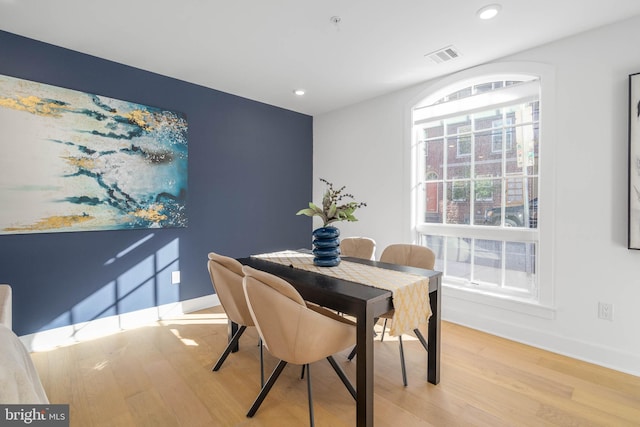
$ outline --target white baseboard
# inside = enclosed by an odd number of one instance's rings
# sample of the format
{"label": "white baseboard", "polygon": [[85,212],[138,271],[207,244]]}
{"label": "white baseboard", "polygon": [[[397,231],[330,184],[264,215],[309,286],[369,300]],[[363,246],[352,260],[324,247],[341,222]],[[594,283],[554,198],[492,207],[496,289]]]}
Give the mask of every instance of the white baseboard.
{"label": "white baseboard", "polygon": [[518,324],[508,323],[494,317],[484,316],[478,312],[470,313],[469,311],[452,309],[450,305],[443,313],[443,320],[458,324],[538,348],[636,376],[640,376],[640,355],[627,353],[591,342],[586,342],[555,334],[551,332],[526,327]]}
{"label": "white baseboard", "polygon": [[219,305],[219,300],[216,293],[192,299],[108,317],[102,318],[87,322],[56,328],[19,337],[29,352],[42,351],[83,341],[114,333],[147,325],[153,322],[178,316]]}

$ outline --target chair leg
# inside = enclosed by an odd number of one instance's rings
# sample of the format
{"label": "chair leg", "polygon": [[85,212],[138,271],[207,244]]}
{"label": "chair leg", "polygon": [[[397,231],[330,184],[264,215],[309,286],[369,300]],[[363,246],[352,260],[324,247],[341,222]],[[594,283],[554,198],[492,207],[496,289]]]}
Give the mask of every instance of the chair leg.
{"label": "chair leg", "polygon": [[237,344],[242,334],[243,334],[247,327],[243,325],[237,331],[229,342],[223,353],[218,360],[215,365],[212,369],[212,371],[218,371],[226,359],[229,354],[232,350]]}
{"label": "chair leg", "polygon": [[[357,350],[357,346],[354,346],[348,357],[349,362],[350,361],[356,356]],[[379,317],[376,317],[375,319],[374,317],[374,324],[378,323]],[[374,337],[378,336],[377,335],[377,334],[374,329]],[[384,330],[383,328],[383,333],[381,341],[384,337]],[[386,327],[386,318],[384,326]]]}
{"label": "chair leg", "polygon": [[281,360],[275,368],[266,383],[262,388],[260,392],[247,414],[247,417],[253,417],[259,408],[268,393],[282,372],[287,363],[286,361]]}
{"label": "chair leg", "polygon": [[327,359],[347,389],[355,400],[357,400],[357,396],[356,391],[344,372],[332,356],[328,356]]}
{"label": "chair leg", "polygon": [[310,370],[310,365],[306,363],[307,375],[307,379],[308,401],[309,407],[310,427],[314,427],[314,415],[312,397],[311,375]]}
{"label": "chair leg", "polygon": [[351,361],[355,356],[357,352],[357,346],[354,346],[351,352],[348,357],[348,360]]}
{"label": "chair leg", "polygon": [[[407,382],[406,369],[402,338],[400,335],[398,338],[399,343],[399,347],[401,362],[402,375],[403,379],[403,383],[405,387],[409,384]],[[418,329],[414,329],[414,332],[425,349],[428,351],[427,344],[426,340],[422,334]],[[381,338],[381,343],[384,339],[384,336],[386,329],[388,319],[385,319],[384,321],[382,333]],[[351,361],[356,354],[357,347],[354,347],[348,357],[348,360]]]}
{"label": "chair leg", "polygon": [[305,364],[306,365],[302,365],[301,374],[301,375],[300,379],[304,379],[305,371],[305,369],[307,365]]}
{"label": "chair leg", "polygon": [[428,352],[427,340],[425,339],[423,335],[419,329],[414,329],[414,332],[417,337],[426,351]]}
{"label": "chair leg", "polygon": [[260,355],[260,360],[261,380],[261,388],[264,387],[264,366],[263,347],[263,342],[261,338],[259,339]]}
{"label": "chair leg", "polygon": [[407,382],[406,371],[404,354],[402,338],[400,334],[398,337],[399,341],[399,348],[401,363],[403,382],[404,386],[407,387]]}

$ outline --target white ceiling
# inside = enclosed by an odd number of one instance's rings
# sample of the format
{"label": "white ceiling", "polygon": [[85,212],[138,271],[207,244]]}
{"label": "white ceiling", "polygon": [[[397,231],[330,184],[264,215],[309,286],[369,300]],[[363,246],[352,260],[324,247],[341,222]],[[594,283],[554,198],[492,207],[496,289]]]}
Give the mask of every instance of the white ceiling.
{"label": "white ceiling", "polygon": [[[492,60],[574,34],[640,14],[640,0],[224,0],[116,0],[106,1],[76,0],[0,0],[0,29],[74,50],[306,114],[317,115],[409,86],[439,76]],[[453,44],[461,54],[459,59],[436,65],[423,55]],[[474,14],[479,8],[493,2],[502,3],[502,13],[492,21],[480,21]],[[296,97],[292,91],[303,87],[308,93],[303,97]],[[331,22],[333,15],[342,18],[338,25]]]}

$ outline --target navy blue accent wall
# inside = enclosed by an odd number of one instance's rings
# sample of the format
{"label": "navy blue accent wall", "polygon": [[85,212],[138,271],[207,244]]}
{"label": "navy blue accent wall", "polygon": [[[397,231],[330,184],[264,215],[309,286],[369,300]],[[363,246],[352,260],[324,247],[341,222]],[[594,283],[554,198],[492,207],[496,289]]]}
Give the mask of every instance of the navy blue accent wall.
{"label": "navy blue accent wall", "polygon": [[[0,30],[0,74],[26,79],[182,112],[187,115],[189,143],[188,228],[172,229],[0,235],[0,283],[12,284],[14,294],[13,319],[15,332],[20,335],[211,294],[212,288],[206,267],[207,252],[214,251],[235,257],[266,251],[310,246],[311,219],[294,214],[307,205],[312,195],[312,117],[22,37]],[[180,286],[169,284],[172,270],[181,270]],[[0,147],[20,141],[3,141],[0,122]]]}

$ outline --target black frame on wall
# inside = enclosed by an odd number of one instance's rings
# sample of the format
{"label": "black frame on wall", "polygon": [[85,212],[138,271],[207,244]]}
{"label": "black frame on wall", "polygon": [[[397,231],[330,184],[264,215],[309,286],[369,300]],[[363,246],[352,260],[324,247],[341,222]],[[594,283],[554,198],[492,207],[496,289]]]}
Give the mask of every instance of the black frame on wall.
{"label": "black frame on wall", "polygon": [[628,249],[640,249],[640,73],[636,73],[629,75],[629,89],[628,146]]}

